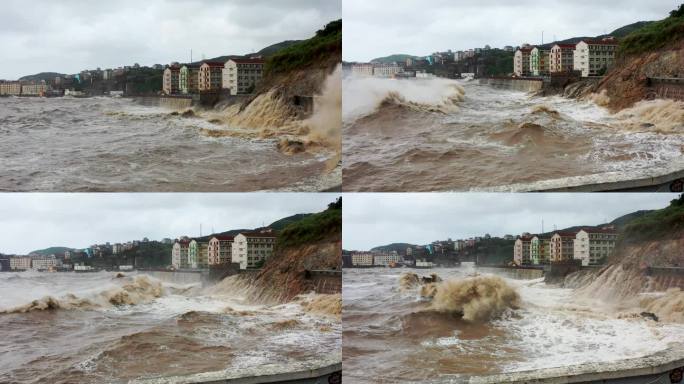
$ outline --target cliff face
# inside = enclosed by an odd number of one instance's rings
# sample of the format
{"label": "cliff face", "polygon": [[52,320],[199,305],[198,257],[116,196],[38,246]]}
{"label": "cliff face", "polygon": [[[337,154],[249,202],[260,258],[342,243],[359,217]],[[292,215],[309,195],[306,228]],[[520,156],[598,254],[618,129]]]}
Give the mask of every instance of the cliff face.
{"label": "cliff face", "polygon": [[647,97],[648,90],[647,77],[676,77],[684,75],[684,40],[680,40],[664,48],[640,54],[634,54],[619,59],[598,85],[597,91],[601,92],[605,90],[606,94],[610,99],[606,105],[611,111],[618,111],[632,106]]}

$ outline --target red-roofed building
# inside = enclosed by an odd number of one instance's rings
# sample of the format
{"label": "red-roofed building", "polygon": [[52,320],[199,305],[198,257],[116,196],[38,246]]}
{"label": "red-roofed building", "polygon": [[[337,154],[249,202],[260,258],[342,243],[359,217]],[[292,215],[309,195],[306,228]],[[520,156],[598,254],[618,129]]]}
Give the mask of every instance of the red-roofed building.
{"label": "red-roofed building", "polygon": [[575,44],[555,44],[551,49],[549,56],[549,70],[551,73],[572,72],[573,68]]}
{"label": "red-roofed building", "polygon": [[208,257],[208,263],[210,267],[230,263],[232,262],[232,247],[234,240],[234,236],[220,235],[211,238],[209,242]]}
{"label": "red-roofed building", "polygon": [[533,236],[528,235],[519,236],[514,245],[514,261],[516,265],[527,265],[531,264],[531,241]]}
{"label": "red-roofed building", "polygon": [[583,266],[603,264],[612,253],[615,247],[618,235],[617,231],[614,228],[608,227],[606,228],[583,228],[577,234],[574,243],[574,259],[581,260]]}
{"label": "red-roofed building", "polygon": [[190,240],[185,238],[175,241],[172,250],[172,263],[173,267],[177,269],[188,268],[188,255]]}
{"label": "red-roofed building", "polygon": [[224,66],[224,62],[205,62],[200,66],[198,86],[200,92],[205,92],[220,91],[222,87],[222,73]]}
{"label": "red-roofed building", "polygon": [[252,93],[259,82],[262,79],[265,61],[261,58],[247,58],[243,59],[238,58],[228,60],[224,66],[222,74],[222,87],[229,90],[231,95],[244,94]]}
{"label": "red-roofed building", "polygon": [[168,66],[164,71],[163,76],[163,93],[169,95],[174,94],[178,94],[180,90],[179,84],[180,67],[176,65]]}
{"label": "red-roofed building", "polygon": [[514,75],[522,77],[531,75],[530,57],[533,47],[525,46],[520,48],[515,52],[514,61]]}
{"label": "red-roofed building", "polygon": [[578,42],[574,51],[573,66],[574,70],[581,71],[583,77],[603,75],[612,65],[615,59],[615,55],[618,47],[618,41],[613,38],[605,38],[601,40],[586,39]]}
{"label": "red-roofed building", "polygon": [[550,246],[551,244],[550,261],[552,262],[556,262],[572,260],[574,257],[574,242],[577,232],[555,232],[551,238]]}

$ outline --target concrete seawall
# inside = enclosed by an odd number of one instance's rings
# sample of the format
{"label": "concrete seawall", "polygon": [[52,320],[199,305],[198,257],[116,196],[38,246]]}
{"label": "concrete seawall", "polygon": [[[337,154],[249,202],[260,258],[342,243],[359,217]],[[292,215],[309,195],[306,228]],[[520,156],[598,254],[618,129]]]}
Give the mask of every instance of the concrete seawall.
{"label": "concrete seawall", "polygon": [[190,108],[193,106],[194,102],[192,97],[137,97],[133,99],[138,103],[147,106],[158,107],[162,107],[174,110],[182,110]]}
{"label": "concrete seawall", "polygon": [[[535,383],[542,384],[671,384],[683,384],[682,373],[684,369],[684,344],[673,343],[668,350],[644,357],[601,363],[590,363],[565,367],[544,369],[470,378],[468,384],[502,384],[506,383],[527,384]],[[450,381],[444,379],[445,383]]]}
{"label": "concrete seawall", "polygon": [[204,285],[208,282],[207,275],[201,271],[172,271],[150,270],[138,270],[138,273],[145,274],[164,282],[175,284],[199,284]]}
{"label": "concrete seawall", "polygon": [[342,292],[342,271],[318,271],[314,270],[308,272],[308,276],[312,281],[316,293],[323,294],[337,294]]}
{"label": "concrete seawall", "polygon": [[479,78],[479,85],[488,85],[495,88],[527,92],[536,92],[542,89],[543,85],[543,81],[540,79],[527,79],[505,78]]}
{"label": "concrete seawall", "polygon": [[502,275],[508,278],[516,279],[521,280],[527,280],[536,279],[544,277],[544,269],[526,268],[504,267],[489,267],[477,266],[476,268],[478,272],[483,273],[489,273],[493,274]]}

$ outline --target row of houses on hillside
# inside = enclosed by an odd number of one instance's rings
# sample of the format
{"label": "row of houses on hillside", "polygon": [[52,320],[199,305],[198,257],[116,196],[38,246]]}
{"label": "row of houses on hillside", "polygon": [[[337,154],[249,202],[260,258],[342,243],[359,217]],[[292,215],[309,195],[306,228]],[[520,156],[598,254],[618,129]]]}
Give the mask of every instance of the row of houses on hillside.
{"label": "row of houses on hillside", "polygon": [[0,81],[0,96],[44,96],[50,89],[49,85],[45,81],[35,82],[13,81]]}
{"label": "row of houses on hillside", "polygon": [[525,233],[517,238],[514,245],[514,263],[519,266],[528,265],[538,265],[575,260],[580,260],[583,266],[601,265],[612,253],[616,243],[618,234],[613,226],[595,228],[583,228],[577,231],[559,231],[549,235],[536,235]]}
{"label": "row of houses on hillside", "polygon": [[611,67],[614,62],[619,42],[614,38],[608,37],[601,39],[584,39],[575,44],[560,44],[533,46],[526,44],[516,50],[514,57],[514,66],[513,71],[516,76],[545,76],[556,73],[569,73],[575,71],[580,72],[582,77],[597,76],[603,75],[607,69]]}
{"label": "row of houses on hillside", "polygon": [[208,239],[192,239],[185,237],[176,240],[172,248],[172,266],[177,269],[205,269],[233,263],[239,264],[241,269],[257,268],[272,255],[276,243],[277,235],[272,229],[260,230],[262,231],[244,232],[235,236],[221,235],[214,236]]}
{"label": "row of houses on hillside", "polygon": [[265,60],[259,56],[252,58],[234,58],[225,62],[217,61],[208,61],[196,64],[183,64],[173,63],[164,70],[163,79],[163,93],[168,95],[187,94],[196,94],[206,92],[227,92],[232,95],[252,93],[254,89],[263,77]]}

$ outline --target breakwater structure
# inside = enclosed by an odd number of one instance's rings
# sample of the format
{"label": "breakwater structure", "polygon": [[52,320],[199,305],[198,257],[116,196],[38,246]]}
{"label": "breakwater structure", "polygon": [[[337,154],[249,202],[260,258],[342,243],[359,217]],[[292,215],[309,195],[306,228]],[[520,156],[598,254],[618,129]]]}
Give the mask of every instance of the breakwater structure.
{"label": "breakwater structure", "polygon": [[481,266],[479,265],[475,267],[478,272],[491,273],[491,274],[504,275],[505,277],[520,280],[530,280],[544,277],[544,266],[522,266],[518,267],[510,266]]}
{"label": "breakwater structure", "polygon": [[537,92],[541,90],[544,85],[543,79],[539,78],[523,78],[501,77],[486,77],[484,78],[479,78],[477,82],[481,85],[487,85],[494,88],[512,90],[527,92]]}
{"label": "breakwater structure", "polygon": [[[562,367],[518,372],[478,377],[471,377],[467,382],[471,384],[533,384],[634,384],[684,384],[684,344],[678,343],[671,343],[668,349],[649,356],[620,360],[612,362],[598,362]],[[444,379],[445,383],[450,381]]]}

